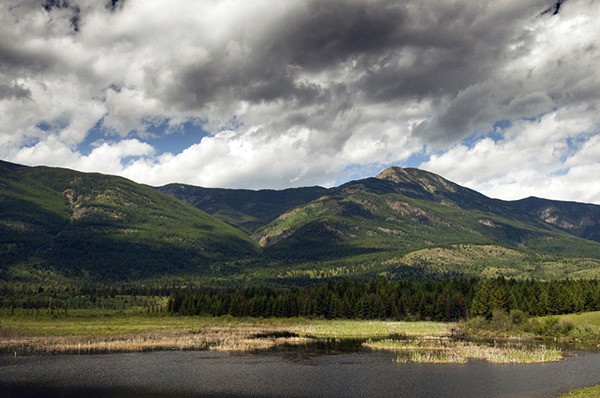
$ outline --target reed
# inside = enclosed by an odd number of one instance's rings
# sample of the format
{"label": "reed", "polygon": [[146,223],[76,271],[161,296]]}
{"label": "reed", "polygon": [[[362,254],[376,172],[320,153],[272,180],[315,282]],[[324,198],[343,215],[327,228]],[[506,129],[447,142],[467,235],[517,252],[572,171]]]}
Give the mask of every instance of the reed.
{"label": "reed", "polygon": [[456,341],[445,338],[435,339],[396,340],[367,341],[363,345],[368,348],[403,352],[398,357],[399,362],[449,363],[466,363],[468,359],[478,359],[497,364],[524,363],[534,363],[558,361],[562,359],[562,353],[559,349],[549,348],[543,345],[532,347],[525,347],[519,344],[493,345],[479,343]]}
{"label": "reed", "polygon": [[292,335],[288,337],[261,337],[259,336],[272,334],[275,330],[266,328],[215,328],[206,328],[201,331],[195,330],[185,331],[175,330],[124,335],[70,336],[16,336],[0,339],[0,350],[6,353],[21,355],[74,353],[81,354],[162,350],[204,350],[229,351],[246,351],[266,349],[285,344],[289,345],[306,344],[313,339]]}

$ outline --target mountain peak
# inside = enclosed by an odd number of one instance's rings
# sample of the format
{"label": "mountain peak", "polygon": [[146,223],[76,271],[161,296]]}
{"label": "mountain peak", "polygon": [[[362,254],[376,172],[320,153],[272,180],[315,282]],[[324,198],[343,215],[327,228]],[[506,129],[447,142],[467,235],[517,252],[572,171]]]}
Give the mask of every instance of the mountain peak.
{"label": "mountain peak", "polygon": [[424,190],[432,194],[444,192],[456,192],[458,187],[457,185],[433,173],[415,168],[403,168],[394,166],[386,169],[379,173],[376,178],[393,182],[397,184],[410,185],[414,186],[415,184]]}

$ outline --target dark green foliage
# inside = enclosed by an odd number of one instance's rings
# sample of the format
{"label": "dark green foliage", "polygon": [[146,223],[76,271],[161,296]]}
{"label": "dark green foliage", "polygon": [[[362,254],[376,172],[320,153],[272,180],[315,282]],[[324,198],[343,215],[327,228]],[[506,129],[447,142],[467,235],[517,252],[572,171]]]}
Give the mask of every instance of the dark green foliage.
{"label": "dark green foliage", "polygon": [[[456,279],[413,281],[390,281],[380,277],[368,282],[349,280],[330,281],[321,285],[298,288],[277,288],[270,286],[243,288],[213,288],[179,289],[173,292],[169,301],[169,311],[185,315],[285,317],[308,317],[413,320],[454,321],[472,316],[487,318],[498,331],[524,323],[528,314],[538,316],[568,313],[576,311],[600,311],[600,280],[574,281],[570,280],[549,282],[531,280],[483,279]],[[562,291],[564,298],[560,305],[554,306],[547,301],[538,298],[549,295],[551,291]],[[506,296],[514,299],[506,300]]]}
{"label": "dark green foliage", "polygon": [[35,313],[65,313],[72,310],[83,309],[124,310],[135,308],[142,308],[149,312],[164,312],[164,297],[170,295],[173,290],[173,286],[159,285],[151,286],[139,283],[119,284],[69,284],[49,286],[45,284],[41,285],[12,283],[0,285],[0,308],[30,310]]}
{"label": "dark green foliage", "polygon": [[[453,321],[471,318],[470,325],[506,331],[529,328],[537,334],[563,333],[567,326],[546,321],[536,323],[528,320],[529,316],[557,315],[579,311],[600,311],[600,280],[568,280],[547,282],[532,280],[462,278],[418,281],[414,280],[391,281],[383,278],[376,278],[368,281],[345,279],[301,287],[276,287],[272,285],[219,287],[202,285],[191,287],[178,287],[167,283],[57,284],[52,286],[15,283],[0,284],[0,308],[27,308],[36,311],[88,308],[113,309],[119,310],[137,306],[158,313],[164,302],[160,297],[168,297],[168,311],[174,314],[216,316],[229,315],[241,317],[310,317],[325,318]],[[476,311],[481,296],[486,290],[492,293],[489,297],[510,297]],[[540,301],[539,297],[550,296],[561,291],[560,300]]]}

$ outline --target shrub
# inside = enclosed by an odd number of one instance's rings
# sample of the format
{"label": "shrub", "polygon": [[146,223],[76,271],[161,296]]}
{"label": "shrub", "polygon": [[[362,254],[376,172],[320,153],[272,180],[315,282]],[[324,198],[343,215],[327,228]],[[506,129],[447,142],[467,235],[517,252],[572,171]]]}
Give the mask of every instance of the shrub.
{"label": "shrub", "polygon": [[568,335],[574,328],[573,322],[565,321],[561,321],[556,317],[549,317],[542,320],[534,319],[530,321],[526,330],[539,335],[546,337],[563,337]]}
{"label": "shrub", "polygon": [[528,315],[524,312],[520,310],[511,310],[509,316],[511,324],[515,326],[523,326],[526,322],[528,318]]}
{"label": "shrub", "polygon": [[585,323],[577,326],[573,328],[570,332],[570,336],[575,339],[579,341],[591,341],[596,342],[600,341],[600,328],[595,327],[591,325]]}

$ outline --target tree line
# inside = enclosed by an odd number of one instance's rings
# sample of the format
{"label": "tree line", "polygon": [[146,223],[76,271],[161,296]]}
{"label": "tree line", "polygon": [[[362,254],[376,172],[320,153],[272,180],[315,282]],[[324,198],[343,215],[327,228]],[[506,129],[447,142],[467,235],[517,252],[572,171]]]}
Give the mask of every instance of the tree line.
{"label": "tree line", "polygon": [[331,280],[324,284],[302,287],[281,287],[267,286],[175,289],[168,299],[168,309],[171,313],[185,315],[275,317],[310,317],[329,318],[453,321],[479,316],[490,319],[495,310],[509,311],[518,310],[536,316],[600,310],[600,280],[574,280],[552,281],[522,280],[500,278],[489,279],[460,278],[441,280],[407,280],[391,281],[384,278],[378,278],[367,282],[347,279]]}

